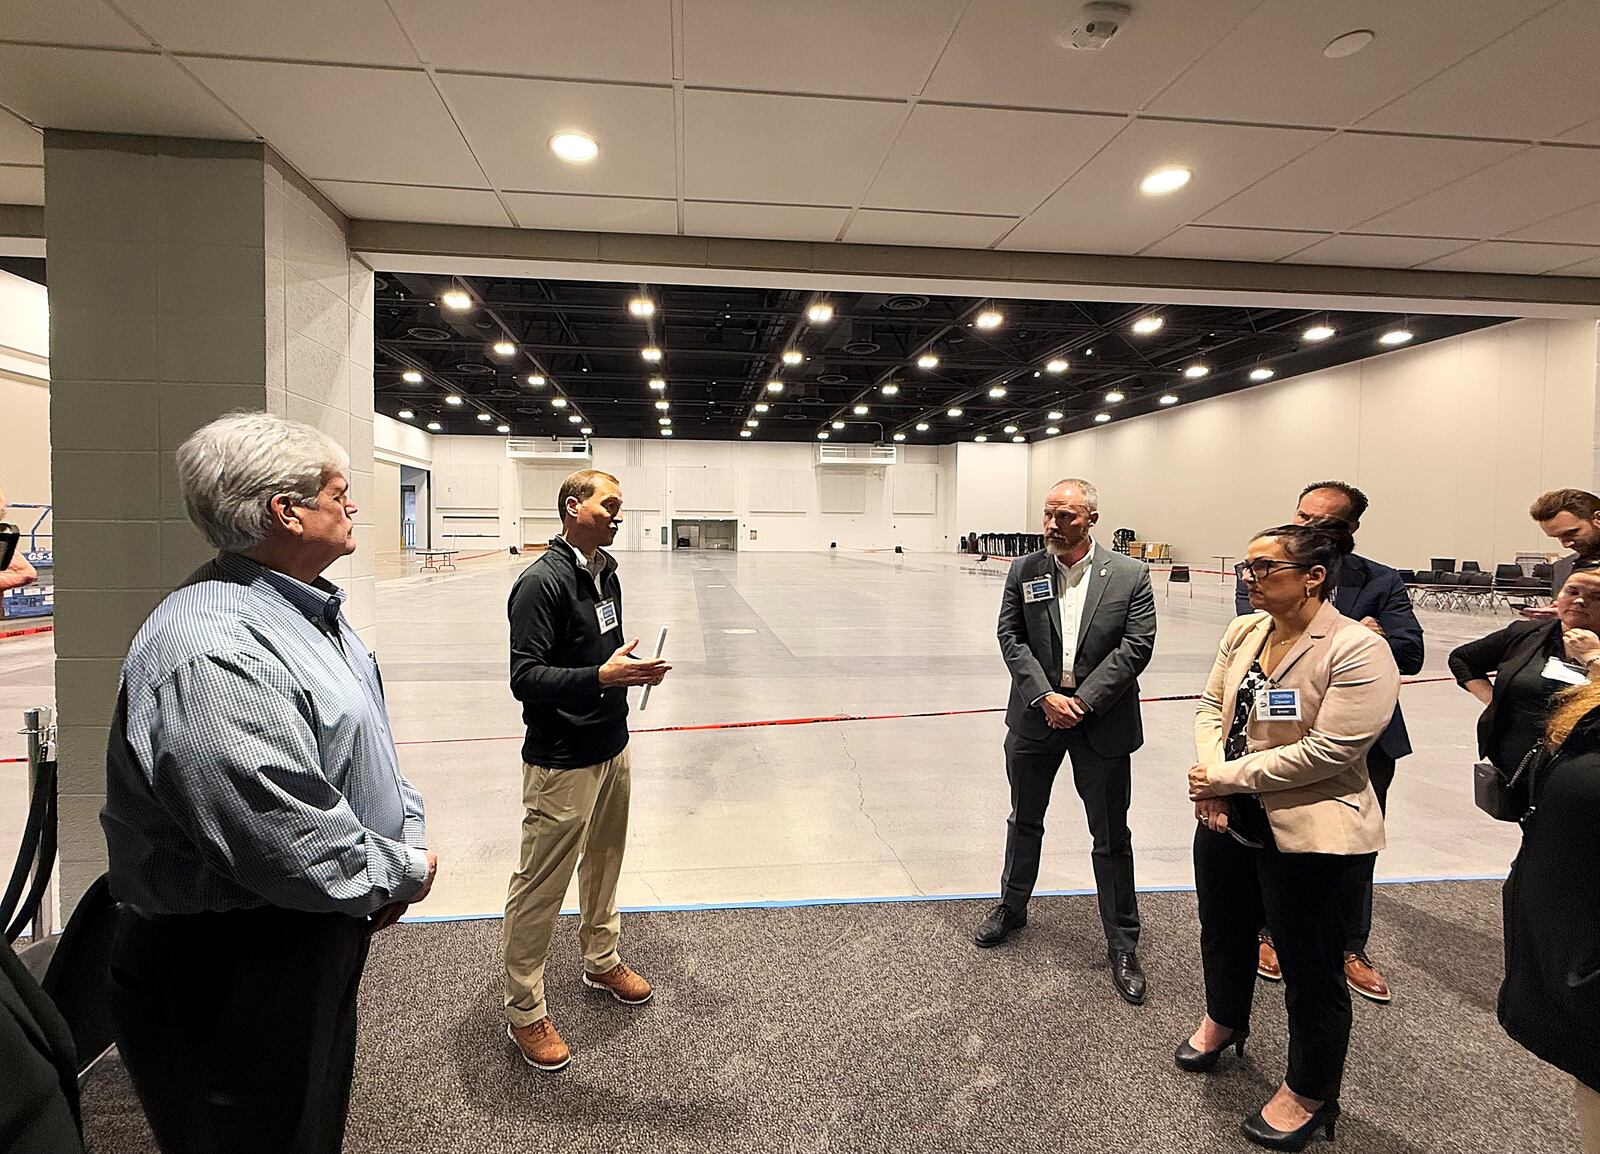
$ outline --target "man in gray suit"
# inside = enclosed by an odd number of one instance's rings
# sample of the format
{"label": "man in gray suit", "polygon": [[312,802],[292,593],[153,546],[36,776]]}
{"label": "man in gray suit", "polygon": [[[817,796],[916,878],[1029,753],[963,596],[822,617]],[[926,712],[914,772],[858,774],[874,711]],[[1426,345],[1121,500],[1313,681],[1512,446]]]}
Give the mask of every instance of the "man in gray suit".
{"label": "man in gray suit", "polygon": [[1006,763],[1012,798],[1000,902],[978,928],[974,941],[981,947],[995,946],[1026,923],[1026,906],[1037,878],[1047,808],[1053,783],[1065,755],[1070,757],[1075,786],[1084,804],[1093,843],[1092,856],[1100,911],[1107,939],[1113,986],[1124,999],[1136,1005],[1144,1001],[1147,983],[1136,955],[1139,930],[1131,839],[1127,819],[1131,790],[1131,755],[1144,742],[1136,678],[1152,659],[1157,617],[1148,573],[1141,563],[1098,546],[1090,534],[1098,518],[1098,491],[1087,480],[1061,480],[1046,494],[1043,519],[1046,548],[1014,561],[1005,584],[997,629],[1000,648],[1013,680],[1007,712]]}

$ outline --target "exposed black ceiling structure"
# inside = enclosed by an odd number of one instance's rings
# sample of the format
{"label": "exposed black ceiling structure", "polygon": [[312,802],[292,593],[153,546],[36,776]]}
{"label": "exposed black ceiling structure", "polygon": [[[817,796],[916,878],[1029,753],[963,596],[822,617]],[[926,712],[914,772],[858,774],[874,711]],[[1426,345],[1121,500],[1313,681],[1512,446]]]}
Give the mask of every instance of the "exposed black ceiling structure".
{"label": "exposed black ceiling structure", "polygon": [[[377,411],[446,433],[530,436],[659,437],[666,428],[678,439],[817,440],[943,444],[976,438],[1036,440],[1159,409],[1256,385],[1263,369],[1278,380],[1387,352],[1384,334],[1409,331],[1414,345],[1499,323],[1503,318],[932,296],[906,294],[607,283],[383,273],[377,279],[376,366]],[[1306,338],[1316,325],[1334,330],[1321,341]],[[810,313],[819,304],[832,310],[827,320]],[[646,360],[645,349],[660,349],[660,361]]]}

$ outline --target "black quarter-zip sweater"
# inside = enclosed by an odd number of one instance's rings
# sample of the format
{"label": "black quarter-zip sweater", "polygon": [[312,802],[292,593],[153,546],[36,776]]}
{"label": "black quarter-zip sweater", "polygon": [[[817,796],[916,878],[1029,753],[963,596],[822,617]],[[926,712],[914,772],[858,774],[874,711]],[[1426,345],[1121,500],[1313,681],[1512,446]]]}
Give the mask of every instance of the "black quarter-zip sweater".
{"label": "black quarter-zip sweater", "polygon": [[[628,743],[626,686],[601,689],[598,670],[623,643],[621,590],[615,559],[600,549],[601,569],[598,579],[593,578],[572,546],[559,537],[552,539],[546,551],[523,571],[514,584],[507,604],[510,627],[510,684],[513,695],[522,703],[526,734],[521,756],[527,764],[562,770],[598,764],[618,755]],[[602,633],[598,606],[609,599],[616,609],[616,626]]]}

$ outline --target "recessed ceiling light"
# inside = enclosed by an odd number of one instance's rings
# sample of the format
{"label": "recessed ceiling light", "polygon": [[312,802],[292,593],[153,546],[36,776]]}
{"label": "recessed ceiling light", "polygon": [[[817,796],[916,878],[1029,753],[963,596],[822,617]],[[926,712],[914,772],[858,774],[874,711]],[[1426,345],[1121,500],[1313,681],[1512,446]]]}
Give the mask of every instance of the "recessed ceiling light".
{"label": "recessed ceiling light", "polygon": [[822,440],[828,440],[830,435],[828,431],[819,431],[817,434],[817,439]]}
{"label": "recessed ceiling light", "polygon": [[745,422],[747,427],[753,429],[759,427],[760,421],[754,417]]}
{"label": "recessed ceiling light", "polygon": [[673,436],[673,430],[670,428],[660,428],[660,434],[665,437],[669,437]]}
{"label": "recessed ceiling light", "polygon": [[550,138],[549,147],[557,157],[569,163],[580,164],[589,162],[595,159],[599,153],[598,145],[592,137],[580,132],[567,131],[556,134]]}
{"label": "recessed ceiling light", "polygon": [[1183,371],[1186,378],[1193,379],[1200,379],[1207,375],[1210,371],[1208,367],[1202,364],[1195,364],[1188,367]]}
{"label": "recessed ceiling light", "polygon": [[1275,370],[1268,367],[1262,366],[1254,369],[1249,373],[1249,378],[1254,381],[1263,381],[1268,380],[1275,376]]}
{"label": "recessed ceiling light", "polygon": [[1094,419],[1096,423],[1105,423],[1111,420],[1110,414],[1102,412],[1095,415]]}
{"label": "recessed ceiling light", "polygon": [[485,412],[481,412],[477,414],[477,420],[486,423],[493,419],[492,414]]}
{"label": "recessed ceiling light", "polygon": [[512,428],[507,424],[502,423],[496,427],[497,432],[504,434],[509,434]]}
{"label": "recessed ceiling light", "polygon": [[1018,426],[1013,424],[1005,426],[1003,431],[1008,435],[1014,434],[1018,432]]}
{"label": "recessed ceiling light", "polygon": [[667,411],[670,407],[670,402],[664,399],[655,402],[655,408],[661,411]]}
{"label": "recessed ceiling light", "polygon": [[1152,171],[1141,180],[1139,187],[1144,194],[1154,196],[1167,195],[1180,189],[1190,182],[1192,174],[1189,169],[1179,166],[1167,166]]}
{"label": "recessed ceiling light", "polygon": [[649,388],[655,391],[664,391],[666,387],[666,381],[662,378],[657,377],[649,380]]}
{"label": "recessed ceiling light", "polygon": [[1352,55],[1367,47],[1375,38],[1374,32],[1367,29],[1358,29],[1341,35],[1329,42],[1323,49],[1323,55],[1330,59],[1341,59]]}
{"label": "recessed ceiling light", "polygon": [[1058,435],[1060,431],[1059,427],[1053,425],[1046,428],[1047,435]]}
{"label": "recessed ceiling light", "polygon": [[473,302],[471,296],[463,290],[457,289],[445,291],[441,296],[440,301],[446,307],[455,311],[463,311],[471,308]]}
{"label": "recessed ceiling light", "polygon": [[568,416],[569,423],[576,424],[581,424],[583,420],[580,414],[575,413]]}
{"label": "recessed ceiling light", "polygon": [[1327,339],[1335,334],[1335,329],[1325,324],[1318,324],[1306,328],[1302,335],[1304,340],[1311,342],[1319,342]]}
{"label": "recessed ceiling light", "polygon": [[1413,335],[1409,330],[1401,329],[1395,329],[1384,333],[1380,338],[1380,343],[1387,346],[1393,346],[1407,343],[1413,339]]}
{"label": "recessed ceiling light", "polygon": [[1046,365],[1045,370],[1053,374],[1058,374],[1067,371],[1069,364],[1066,360],[1059,358],[1050,360]]}
{"label": "recessed ceiling light", "polygon": [[841,420],[835,420],[831,423],[831,427],[835,430],[841,430],[845,427],[845,423]]}
{"label": "recessed ceiling light", "polygon": [[402,409],[396,414],[400,419],[407,420],[413,420],[415,415],[413,410],[409,409]]}
{"label": "recessed ceiling light", "polygon": [[865,404],[858,404],[854,406],[853,411],[855,415],[862,416],[867,415],[870,407]]}
{"label": "recessed ceiling light", "polygon": [[1004,386],[997,385],[992,387],[988,391],[988,396],[993,399],[998,399],[1003,398],[1008,393]]}
{"label": "recessed ceiling light", "polygon": [[807,311],[807,317],[810,322],[817,324],[825,324],[833,319],[834,311],[830,303],[820,302],[810,306]]}
{"label": "recessed ceiling light", "polygon": [[928,432],[930,428],[929,422],[918,422],[915,426],[916,431],[921,432]]}
{"label": "recessed ceiling light", "polygon": [[1058,421],[1064,419],[1064,413],[1058,410],[1051,410],[1047,415],[1047,419],[1051,421]]}
{"label": "recessed ceiling light", "polygon": [[739,430],[739,436],[742,438],[750,438],[753,434],[749,428]]}
{"label": "recessed ceiling light", "polygon": [[903,432],[898,432],[893,435],[893,441],[902,442],[906,440],[906,434]]}
{"label": "recessed ceiling light", "polygon": [[947,417],[954,418],[960,418],[963,414],[964,410],[958,407],[952,407],[947,410]]}
{"label": "recessed ceiling light", "polygon": [[647,298],[642,297],[633,299],[629,303],[629,313],[636,317],[650,317],[655,311],[655,305],[653,301]]}
{"label": "recessed ceiling light", "polygon": [[785,365],[795,365],[801,363],[803,359],[803,354],[797,350],[792,349],[785,351],[782,355],[782,360]]}
{"label": "recessed ceiling light", "polygon": [[987,435],[983,434],[979,434],[974,437],[974,441],[977,443],[985,443],[988,439]]}
{"label": "recessed ceiling light", "polygon": [[592,435],[593,429],[591,426],[585,425],[580,428],[580,433],[586,436]]}
{"label": "recessed ceiling light", "polygon": [[507,357],[515,354],[516,348],[515,344],[507,340],[503,340],[496,342],[493,346],[493,350],[498,356]]}
{"label": "recessed ceiling light", "polygon": [[1003,323],[1004,317],[999,311],[992,309],[987,309],[978,314],[974,321],[975,326],[980,329],[989,330],[999,327]]}
{"label": "recessed ceiling light", "polygon": [[662,360],[662,352],[658,347],[650,346],[641,350],[641,356],[646,362],[657,363]]}
{"label": "recessed ceiling light", "polygon": [[442,429],[442,425],[437,421],[429,421],[426,426],[429,431],[436,432],[440,431]]}
{"label": "recessed ceiling light", "polygon": [[672,418],[668,417],[658,418],[658,425],[664,427],[668,427],[672,425]]}
{"label": "recessed ceiling light", "polygon": [[568,400],[564,397],[558,396],[551,399],[551,405],[556,408],[565,408],[568,404]]}
{"label": "recessed ceiling light", "polygon": [[408,369],[402,373],[402,379],[406,382],[412,384],[419,384],[423,382],[424,378],[422,373],[414,369]]}
{"label": "recessed ceiling light", "polygon": [[445,399],[447,404],[454,406],[459,406],[463,404],[463,399],[460,395],[454,394],[449,394]]}
{"label": "recessed ceiling light", "polygon": [[770,407],[767,403],[763,402],[761,403],[757,403],[754,407],[754,411],[758,413],[764,414],[769,411]]}
{"label": "recessed ceiling light", "polygon": [[1146,316],[1138,320],[1133,324],[1132,328],[1135,333],[1141,335],[1149,335],[1158,331],[1164,326],[1164,319],[1159,316]]}
{"label": "recessed ceiling light", "polygon": [[541,374],[529,374],[526,378],[526,382],[533,387],[543,387],[546,383],[546,378]]}
{"label": "recessed ceiling light", "polygon": [[922,369],[926,370],[930,370],[936,367],[939,363],[939,357],[932,353],[925,353],[917,358],[917,366]]}
{"label": "recessed ceiling light", "polygon": [[769,393],[778,394],[783,392],[784,388],[783,382],[776,380],[768,380],[766,388]]}
{"label": "recessed ceiling light", "polygon": [[1014,435],[1012,438],[1013,443],[1025,443],[1027,437],[1020,435]]}
{"label": "recessed ceiling light", "polygon": [[1162,395],[1159,399],[1159,403],[1164,406],[1168,406],[1178,403],[1179,398],[1175,395],[1170,393]]}
{"label": "recessed ceiling light", "polygon": [[889,382],[881,385],[881,391],[884,395],[893,396],[898,394],[899,390],[899,385],[893,382]]}
{"label": "recessed ceiling light", "polygon": [[1113,389],[1105,394],[1105,402],[1113,404],[1119,403],[1125,399],[1125,395],[1122,391]]}

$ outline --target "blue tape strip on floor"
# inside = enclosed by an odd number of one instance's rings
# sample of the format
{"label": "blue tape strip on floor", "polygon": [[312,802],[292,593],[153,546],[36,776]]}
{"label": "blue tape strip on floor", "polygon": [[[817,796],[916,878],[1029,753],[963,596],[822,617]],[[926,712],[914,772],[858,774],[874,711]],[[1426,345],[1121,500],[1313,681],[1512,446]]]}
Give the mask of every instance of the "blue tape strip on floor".
{"label": "blue tape strip on floor", "polygon": [[[998,900],[999,893],[979,893],[792,899],[646,905],[622,907],[622,913],[685,912],[749,909],[779,909],[839,905]],[[1487,874],[1433,875],[1374,879],[1377,885],[1461,882],[1505,881],[1507,874]],[[407,916],[400,919],[404,923],[421,924],[501,919],[503,912],[451,915],[429,915]],[[1093,896],[1097,892],[1092,888],[1036,891],[1034,897]],[[1150,893],[1195,892],[1194,884],[1137,887],[1137,892]],[[561,914],[577,913],[576,909],[564,909]]]}

